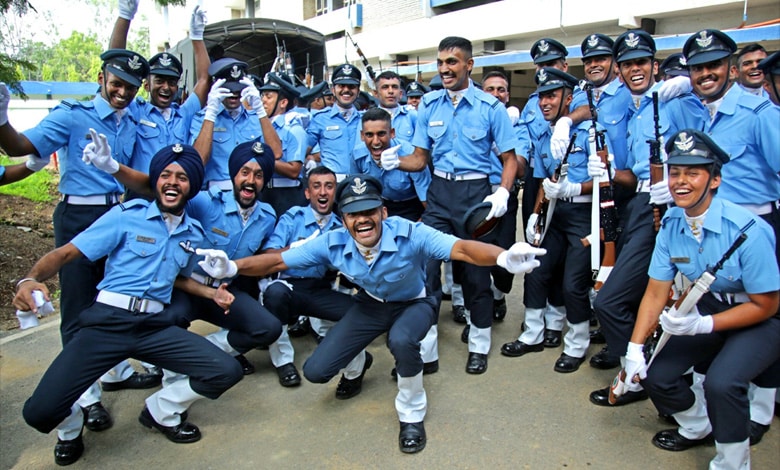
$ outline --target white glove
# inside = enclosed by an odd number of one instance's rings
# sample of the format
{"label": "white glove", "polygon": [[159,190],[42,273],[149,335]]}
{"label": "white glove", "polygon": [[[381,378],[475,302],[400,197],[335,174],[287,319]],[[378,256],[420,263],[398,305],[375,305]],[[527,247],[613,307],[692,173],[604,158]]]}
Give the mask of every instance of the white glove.
{"label": "white glove", "polygon": [[638,375],[641,380],[647,378],[647,366],[643,352],[643,345],[637,343],[629,342],[626,357],[626,362],[623,370],[626,373],[624,381],[617,381],[613,391],[614,395],[620,396],[629,391],[635,390],[637,386],[634,382],[634,377]]}
{"label": "white glove", "polygon": [[557,160],[562,160],[565,154],[570,141],[570,128],[573,123],[571,119],[567,117],[562,117],[555,123],[553,134],[550,142],[551,156]]}
{"label": "white glove", "polygon": [[193,40],[203,40],[203,35],[204,31],[207,21],[206,12],[200,8],[197,4],[193,11],[190,22],[190,32],[189,37]]}
{"label": "white glove", "polygon": [[502,217],[507,211],[509,193],[505,188],[500,186],[493,194],[486,196],[483,200],[483,202],[490,202],[492,206],[490,211],[484,220],[489,220],[495,217]]}
{"label": "white glove", "polygon": [[257,88],[251,78],[245,76],[239,82],[247,86],[241,91],[241,101],[247,103],[250,108],[255,111],[259,119],[260,119],[268,116],[263,106],[259,90]]}
{"label": "white glove", "polygon": [[301,246],[312,240],[317,237],[320,233],[319,227],[316,231],[306,238],[304,239],[297,240],[293,242],[290,244],[290,248],[296,248]]}
{"label": "white glove", "polygon": [[[592,179],[597,177],[602,178],[606,178],[606,164],[602,162],[600,157],[596,154],[588,156],[588,163],[587,168],[588,174]],[[610,165],[610,179],[614,179],[615,175],[615,170],[614,165]],[[610,154],[608,158],[611,163],[614,159],[614,157]]]}
{"label": "white glove", "polygon": [[511,246],[509,250],[502,251],[497,257],[496,264],[513,274],[526,273],[530,272],[541,264],[539,260],[535,259],[536,256],[545,256],[546,250],[542,248],[536,248],[524,242],[517,242]]}
{"label": "white glove", "polygon": [[139,0],[118,0],[119,15],[118,16],[129,21],[133,19],[137,11],[138,7]]}
{"label": "white glove", "polygon": [[36,172],[41,170],[49,164],[49,158],[44,159],[33,154],[28,154],[28,159],[25,163],[25,165],[30,171]]}
{"label": "white glove", "polygon": [[681,317],[677,317],[667,312],[662,313],[660,317],[660,322],[664,331],[674,336],[687,335],[708,334],[712,332],[714,325],[712,315],[701,315],[695,306],[687,315]]}
{"label": "white glove", "polygon": [[539,215],[535,213],[532,213],[529,218],[526,224],[525,229],[525,233],[526,239],[530,244],[534,239],[536,234],[535,227],[537,223]]}
{"label": "white glove", "polygon": [[31,310],[27,311],[17,310],[16,315],[20,324],[20,329],[25,329],[37,326],[39,325],[38,316],[44,317],[54,312],[53,306],[51,302],[44,299],[43,293],[39,290],[34,290],[31,294],[37,310],[37,314],[32,312]]}
{"label": "white glove", "polygon": [[673,198],[670,192],[668,184],[668,180],[664,179],[663,181],[657,183],[650,186],[650,198],[649,203],[656,205],[664,205],[673,202]]}
{"label": "white glove", "polygon": [[319,166],[319,162],[313,159],[308,159],[304,165],[305,173],[308,176],[311,170],[312,170],[318,166]]}
{"label": "white glove", "polygon": [[581,194],[581,183],[573,183],[568,180],[568,178],[563,178],[560,182],[556,183],[552,182],[549,178],[545,178],[542,183],[545,194],[548,200],[549,199],[570,198]]}
{"label": "white glove", "polygon": [[229,259],[228,255],[223,250],[207,249],[199,249],[196,250],[196,254],[204,256],[204,260],[198,262],[198,265],[211,277],[215,279],[223,279],[235,277],[238,273],[238,269],[236,263]]}
{"label": "white glove", "polygon": [[400,162],[398,154],[398,150],[400,149],[401,145],[397,145],[384,150],[381,154],[380,161],[381,165],[384,170],[389,171],[397,168],[400,166]]}
{"label": "white glove", "polygon": [[506,108],[512,126],[515,126],[518,122],[520,118],[520,111],[517,107],[513,106],[510,106]]}
{"label": "white glove", "polygon": [[107,173],[112,174],[116,173],[120,168],[119,164],[111,155],[111,148],[107,141],[107,137],[103,134],[98,134],[94,129],[90,128],[89,130],[92,140],[85,148],[83,152],[82,159],[87,165],[92,164],[97,168]]}
{"label": "white glove", "polygon": [[232,92],[228,89],[221,86],[227,81],[221,78],[215,81],[211,87],[207,99],[207,103],[205,109],[205,114],[204,119],[214,122],[219,112],[222,101],[226,98],[232,96]]}
{"label": "white glove", "polygon": [[10,93],[5,83],[0,82],[0,126],[5,125],[8,121],[8,108],[10,100]]}
{"label": "white glove", "polygon": [[692,86],[689,77],[683,76],[678,76],[664,81],[659,90],[659,98],[661,102],[666,102],[678,96],[692,91]]}

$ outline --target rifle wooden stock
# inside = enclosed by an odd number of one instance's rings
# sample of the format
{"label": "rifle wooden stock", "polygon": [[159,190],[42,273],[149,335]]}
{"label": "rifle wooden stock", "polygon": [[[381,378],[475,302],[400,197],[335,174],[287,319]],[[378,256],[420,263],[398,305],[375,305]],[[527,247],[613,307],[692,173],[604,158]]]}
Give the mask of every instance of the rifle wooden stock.
{"label": "rifle wooden stock", "polygon": [[[664,181],[664,165],[657,163],[650,163],[650,184],[652,185]],[[653,207],[653,219],[654,229],[656,232],[660,230],[661,219],[666,209],[654,204]]]}
{"label": "rifle wooden stock", "polygon": [[537,219],[534,228],[534,236],[533,240],[529,240],[529,243],[537,247],[541,244],[542,236],[545,229],[549,201],[545,196],[544,190],[540,183],[539,189],[537,193],[536,200],[533,211],[533,213],[537,215]]}

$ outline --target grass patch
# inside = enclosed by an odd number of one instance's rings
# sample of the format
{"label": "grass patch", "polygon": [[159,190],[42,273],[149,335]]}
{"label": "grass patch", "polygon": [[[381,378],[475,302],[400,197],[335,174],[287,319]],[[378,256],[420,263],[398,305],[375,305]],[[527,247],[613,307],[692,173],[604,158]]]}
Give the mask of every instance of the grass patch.
{"label": "grass patch", "polygon": [[[0,186],[0,194],[19,196],[38,202],[48,202],[53,199],[52,192],[52,188],[55,183],[55,176],[48,169],[44,169],[35,173],[20,181],[11,184]],[[20,163],[26,161],[26,158],[18,159],[12,159],[5,155],[0,155],[0,164],[4,166]]]}

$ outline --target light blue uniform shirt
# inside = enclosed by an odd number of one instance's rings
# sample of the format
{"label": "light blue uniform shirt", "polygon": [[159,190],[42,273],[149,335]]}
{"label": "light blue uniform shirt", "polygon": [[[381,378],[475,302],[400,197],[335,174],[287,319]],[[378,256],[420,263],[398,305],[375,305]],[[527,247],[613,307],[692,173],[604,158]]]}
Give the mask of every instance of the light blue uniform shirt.
{"label": "light blue uniform shirt", "polygon": [[[627,128],[627,165],[636,176],[638,180],[650,180],[649,160],[650,156],[650,147],[647,141],[655,138],[654,115],[652,100],[652,92],[659,90],[664,81],[656,83],[641,99],[638,110],[632,103],[629,108]],[[685,93],[666,102],[659,100],[659,118],[660,134],[666,143],[677,132],[684,129],[691,129],[702,130],[708,117],[706,109],[699,100],[690,93]]]}
{"label": "light blue uniform shirt", "polygon": [[777,265],[774,261],[775,241],[774,233],[770,225],[747,210],[717,196],[713,200],[706,214],[702,230],[703,236],[701,244],[697,241],[685,219],[683,208],[672,207],[665,214],[656,241],[648,274],[651,278],[670,282],[678,271],[691,280],[695,280],[710,266],[714,266],[739,236],[739,231],[752,220],[756,223],[746,233],[748,238],[716,274],[716,279],[710,288],[711,292],[757,294],[780,290],[780,276]]}
{"label": "light blue uniform shirt", "polygon": [[[232,259],[238,259],[256,254],[273,232],[276,216],[270,205],[258,201],[246,224],[243,223],[238,204],[232,191],[222,191],[215,187],[207,191],[202,191],[187,203],[186,210],[187,214],[198,221],[203,228],[205,235],[201,247],[222,250]],[[205,276],[209,276],[193,261],[190,266],[194,272]]]}
{"label": "light blue uniform shirt", "polygon": [[104,134],[111,148],[112,157],[121,164],[129,165],[136,140],[137,117],[138,107],[131,104],[118,126],[116,122],[115,111],[99,94],[92,101],[80,102],[65,100],[58,105],[35,127],[22,133],[28,138],[41,158],[48,158],[53,152],[58,151],[60,175],[59,190],[62,194],[80,196],[117,193],[123,192],[124,188],[109,174],[82,161],[83,150],[91,140],[89,129],[93,128],[100,134]]}
{"label": "light blue uniform shirt", "polygon": [[725,95],[714,118],[707,126],[705,132],[725,151],[729,154],[730,161],[722,167],[722,181],[718,191],[720,197],[738,204],[763,204],[780,199],[780,179],[778,175],[780,168],[780,107],[774,105],[767,99],[756,96],[746,92],[739,86],[732,86]]}
{"label": "light blue uniform shirt", "polygon": [[[405,201],[417,197],[421,201],[426,201],[427,191],[431,181],[430,171],[427,166],[420,172],[409,172],[398,169],[387,171],[375,163],[366,145],[360,145],[354,149],[353,155],[355,160],[356,172],[370,175],[378,179],[382,184],[382,197],[387,200],[394,201]],[[414,147],[407,141],[392,139],[390,143],[391,147],[401,145],[398,155],[409,155],[414,151]]]}
{"label": "light blue uniform shirt", "polygon": [[456,174],[475,172],[487,175],[491,174],[493,154],[491,147],[494,141],[500,153],[513,150],[518,146],[517,138],[503,104],[491,95],[475,88],[471,81],[455,110],[445,89],[424,94],[419,106],[417,125],[412,143],[416,146],[430,151],[434,169]]}
{"label": "light blue uniform shirt", "polygon": [[148,174],[151,158],[163,147],[177,143],[185,144],[190,142],[190,127],[194,116],[201,108],[200,101],[197,95],[191,94],[181,107],[178,103],[172,103],[170,107],[171,111],[170,119],[166,121],[160,111],[153,105],[140,98],[136,99],[140,110],[137,131],[137,139],[133,155],[129,166],[134,169]]}
{"label": "light blue uniform shirt", "polygon": [[[592,179],[588,174],[587,170],[589,146],[588,139],[588,131],[592,123],[589,121],[584,121],[577,126],[572,128],[570,135],[577,133],[577,137],[567,160],[568,165],[567,180],[574,183],[581,183],[589,181]],[[550,142],[552,135],[552,129],[548,126],[547,130],[541,135],[537,145],[538,151],[534,151],[534,178],[547,178],[553,175],[560,161],[552,157],[550,150]]]}
{"label": "light blue uniform shirt", "polygon": [[195,248],[200,247],[203,239],[203,230],[197,221],[186,215],[170,235],[156,203],[138,199],[115,206],[97,220],[92,225],[72,239],[72,243],[92,262],[107,256],[105,275],[97,287],[101,290],[169,303],[174,281],[181,270],[186,267],[191,256],[180,244]]}
{"label": "light blue uniform shirt", "polygon": [[614,156],[614,168],[622,170],[627,169],[627,133],[628,111],[633,104],[631,94],[627,87],[616,78],[605,87],[595,105],[597,109],[597,122],[607,130],[607,144],[609,152]]}
{"label": "light blue uniform shirt", "polygon": [[0,180],[1,182],[3,178],[6,171],[4,166],[0,166]]}
{"label": "light blue uniform shirt", "polygon": [[358,143],[362,145],[359,138],[360,134],[362,113],[353,107],[348,121],[341,115],[337,106],[319,110],[313,115],[307,130],[308,138],[308,146],[313,148],[319,143],[319,147],[321,164],[338,174],[348,174],[354,172],[352,154],[353,150]]}
{"label": "light blue uniform shirt", "polygon": [[[332,212],[327,223],[320,229],[311,206],[297,206],[290,209],[281,216],[271,236],[264,246],[264,249],[281,249],[287,247],[293,242],[308,238],[318,230],[322,233],[337,229],[342,227],[342,221]],[[297,269],[289,269],[281,273],[282,277],[311,278],[321,278],[327,273],[327,265],[316,265],[307,268]]]}
{"label": "light blue uniform shirt", "polygon": [[[417,111],[413,109],[408,109],[404,106],[400,105],[393,110],[394,112],[387,110],[392,116],[391,124],[395,132],[396,139],[402,140],[407,142],[411,142],[414,136],[417,118]],[[400,155],[407,155],[405,154],[399,154]]]}
{"label": "light blue uniform shirt", "polygon": [[[211,155],[205,167],[204,188],[208,188],[208,183],[212,181],[221,181],[230,180],[228,165],[229,156],[235,147],[242,143],[257,140],[263,142],[262,131],[259,120],[255,111],[248,111],[241,105],[240,112],[234,120],[221,104],[221,109],[214,124],[213,139]],[[190,130],[190,144],[194,143],[200,132],[205,114],[202,109],[193,119]]]}
{"label": "light blue uniform shirt", "polygon": [[408,301],[417,298],[425,287],[425,270],[427,262],[431,259],[448,261],[457,237],[440,232],[421,223],[414,223],[399,217],[389,217],[382,223],[382,235],[379,244],[379,252],[369,266],[357,247],[354,240],[345,228],[329,232],[297,248],[291,249],[282,253],[283,262],[290,268],[300,268],[323,265],[339,271],[349,279],[377,298],[394,302]]}
{"label": "light blue uniform shirt", "polygon": [[[530,146],[530,138],[527,125],[518,118],[518,120],[512,127],[516,135],[518,144],[515,148],[515,155],[523,158],[528,165],[528,154]],[[495,185],[500,184],[503,171],[503,162],[500,157],[501,156],[495,154],[496,147],[493,147],[493,154],[495,158],[491,160],[491,172],[489,176],[490,185]],[[530,167],[525,170],[530,172]]]}

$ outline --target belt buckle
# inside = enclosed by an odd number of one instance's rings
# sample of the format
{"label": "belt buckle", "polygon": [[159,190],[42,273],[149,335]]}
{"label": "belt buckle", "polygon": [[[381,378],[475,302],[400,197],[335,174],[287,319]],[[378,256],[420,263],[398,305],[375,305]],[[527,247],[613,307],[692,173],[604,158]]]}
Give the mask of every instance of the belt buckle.
{"label": "belt buckle", "polygon": [[128,310],[135,314],[146,313],[145,311],[148,306],[148,302],[147,299],[143,299],[138,297],[132,297],[130,301]]}

